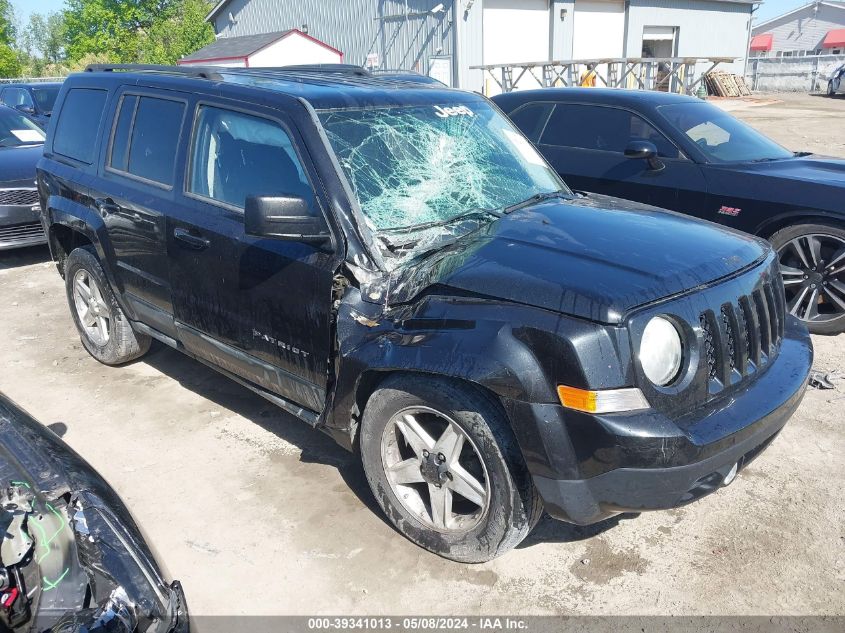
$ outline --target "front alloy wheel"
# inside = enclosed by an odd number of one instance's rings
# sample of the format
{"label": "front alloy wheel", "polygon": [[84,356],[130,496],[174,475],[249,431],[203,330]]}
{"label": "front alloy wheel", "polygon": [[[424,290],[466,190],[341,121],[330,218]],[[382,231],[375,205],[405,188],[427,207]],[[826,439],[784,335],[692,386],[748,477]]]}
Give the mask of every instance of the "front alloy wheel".
{"label": "front alloy wheel", "polygon": [[487,511],[490,494],[490,489],[486,469],[473,442],[458,424],[442,413],[426,407],[410,407],[396,413],[385,427],[381,447],[383,465],[392,490],[404,508],[424,524],[437,531],[465,531],[475,527]]}
{"label": "front alloy wheel", "polygon": [[430,375],[394,374],[384,379],[366,403],[360,425],[359,442],[363,466],[373,494],[388,518],[402,534],[418,545],[444,557],[463,562],[485,562],[515,547],[529,532],[541,515],[543,507],[507,417],[498,401],[480,388],[453,379]]}
{"label": "front alloy wheel", "polygon": [[[841,332],[845,327],[845,231],[831,227],[817,226],[812,231],[793,235],[781,235],[791,229],[785,229],[771,238],[778,251],[781,272],[784,284],[788,311],[805,322],[812,332],[830,334]],[[803,227],[792,227],[793,232]],[[778,236],[788,239],[777,240]]]}

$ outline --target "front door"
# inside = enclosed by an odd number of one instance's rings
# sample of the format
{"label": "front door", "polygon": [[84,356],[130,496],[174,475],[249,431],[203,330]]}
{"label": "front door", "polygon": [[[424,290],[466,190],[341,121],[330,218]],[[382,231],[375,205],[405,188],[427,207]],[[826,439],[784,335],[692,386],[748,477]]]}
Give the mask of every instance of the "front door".
{"label": "front door", "polygon": [[[706,192],[706,185],[700,167],[686,158],[672,142],[636,113],[620,108],[582,104],[557,103],[539,139],[538,148],[572,189],[604,194],[688,213],[697,213]],[[647,140],[656,146],[663,170],[652,170],[644,159],[629,159],[623,154],[630,141]]]}
{"label": "front door", "polygon": [[243,210],[247,196],[294,195],[310,198],[317,212],[326,206],[311,184],[318,182],[297,133],[286,116],[275,110],[242,110],[242,106],[225,102],[202,102],[197,105],[189,153],[183,205],[168,217],[167,235],[170,269],[179,339],[189,351],[269,391],[316,413],[324,408],[332,341],[332,289],[335,255],[324,248],[299,242],[252,237],[245,234]]}

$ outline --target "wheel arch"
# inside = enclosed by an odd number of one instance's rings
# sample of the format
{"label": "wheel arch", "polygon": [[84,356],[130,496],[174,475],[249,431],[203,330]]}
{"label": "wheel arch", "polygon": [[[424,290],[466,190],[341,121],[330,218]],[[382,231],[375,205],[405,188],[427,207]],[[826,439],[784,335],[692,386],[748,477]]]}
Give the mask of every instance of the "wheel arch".
{"label": "wheel arch", "polygon": [[48,241],[50,250],[54,261],[61,276],[64,277],[65,273],[65,265],[67,258],[74,249],[81,247],[94,245],[91,236],[82,231],[77,227],[72,227],[65,224],[54,223],[50,225],[48,232]]}
{"label": "wheel arch", "polygon": [[830,224],[841,228],[845,228],[845,218],[835,214],[827,212],[814,210],[796,210],[767,219],[764,223],[760,223],[753,233],[768,240],[777,232],[791,225],[804,224]]}
{"label": "wheel arch", "polygon": [[506,418],[510,420],[499,396],[488,386],[467,377],[419,369],[379,368],[372,368],[362,372],[354,388],[354,398],[353,413],[349,430],[352,450],[357,453],[360,451],[359,442],[360,421],[371,397],[389,378],[398,377],[432,379],[445,380],[463,388],[469,388],[485,396]]}

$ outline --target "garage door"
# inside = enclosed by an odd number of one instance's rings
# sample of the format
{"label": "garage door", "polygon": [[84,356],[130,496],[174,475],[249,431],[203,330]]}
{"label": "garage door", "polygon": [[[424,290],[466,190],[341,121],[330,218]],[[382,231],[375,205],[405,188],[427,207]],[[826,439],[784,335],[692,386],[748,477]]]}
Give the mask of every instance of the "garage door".
{"label": "garage door", "polygon": [[574,12],[573,59],[618,58],[623,58],[625,29],[625,17],[624,2],[616,0],[576,0]]}
{"label": "garage door", "polygon": [[546,61],[549,57],[549,9],[548,0],[522,0],[518,3],[511,0],[485,0],[483,4],[483,46],[484,64]]}

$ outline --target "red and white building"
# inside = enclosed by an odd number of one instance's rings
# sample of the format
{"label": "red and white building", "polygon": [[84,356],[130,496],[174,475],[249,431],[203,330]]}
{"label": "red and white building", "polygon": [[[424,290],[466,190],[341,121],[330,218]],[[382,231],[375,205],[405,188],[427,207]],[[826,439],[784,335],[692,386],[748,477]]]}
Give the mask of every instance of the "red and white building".
{"label": "red and white building", "polygon": [[178,61],[178,65],[208,65],[230,67],[273,67],[290,65],[343,63],[344,57],[343,52],[297,29],[276,32],[232,37],[220,37],[213,43]]}

